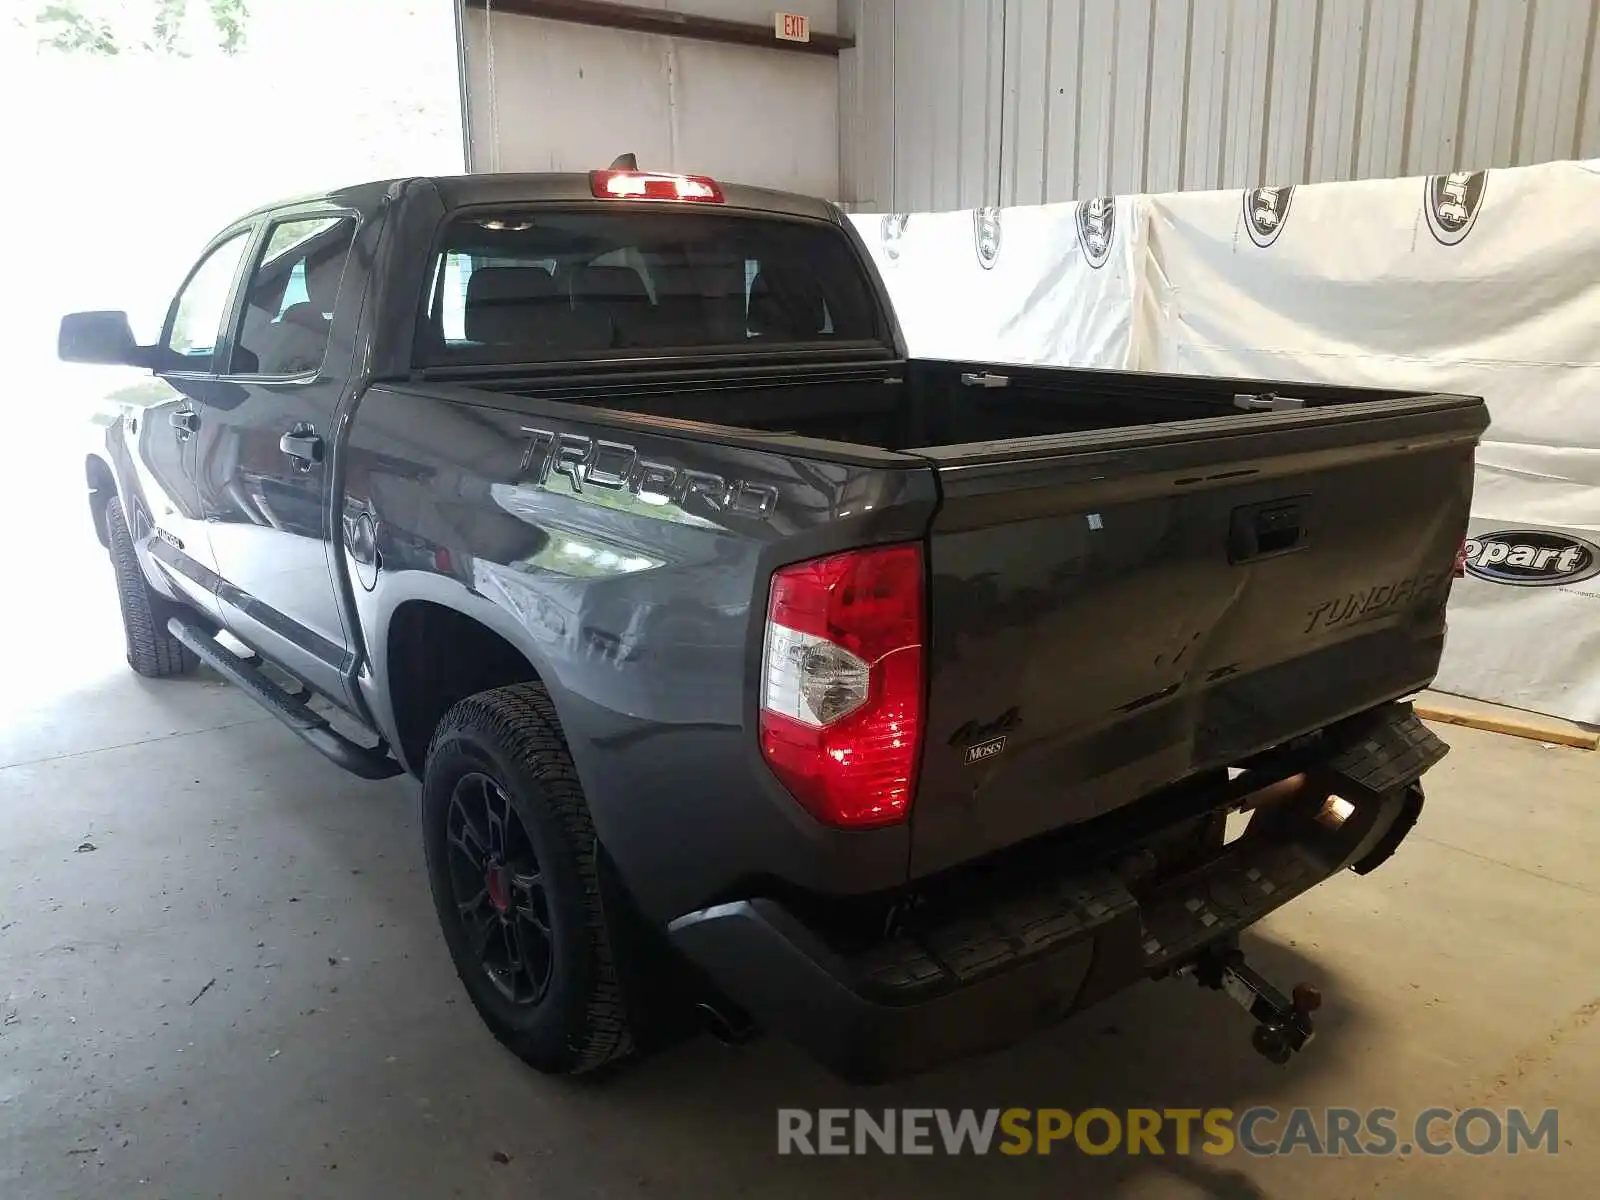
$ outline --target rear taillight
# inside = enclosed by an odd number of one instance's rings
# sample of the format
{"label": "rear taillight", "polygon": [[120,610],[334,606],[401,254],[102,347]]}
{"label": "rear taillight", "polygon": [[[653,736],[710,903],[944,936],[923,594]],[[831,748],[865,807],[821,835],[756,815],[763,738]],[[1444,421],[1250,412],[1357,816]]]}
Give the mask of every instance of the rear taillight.
{"label": "rear taillight", "polygon": [[595,197],[605,199],[635,199],[724,203],[724,196],[718,182],[706,176],[687,175],[611,169],[593,171],[590,175],[592,192]]}
{"label": "rear taillight", "polygon": [[819,820],[835,827],[866,828],[898,823],[908,817],[921,741],[925,662],[923,559],[920,545],[902,545],[849,552],[782,568],[772,578],[766,626],[760,721],[761,750],[768,764],[792,795]]}

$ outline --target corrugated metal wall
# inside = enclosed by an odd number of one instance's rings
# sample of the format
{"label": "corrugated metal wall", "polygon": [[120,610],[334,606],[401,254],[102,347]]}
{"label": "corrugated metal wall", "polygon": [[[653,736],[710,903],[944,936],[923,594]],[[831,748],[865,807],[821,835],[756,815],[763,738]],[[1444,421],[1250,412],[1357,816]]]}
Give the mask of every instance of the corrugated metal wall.
{"label": "corrugated metal wall", "polygon": [[1416,174],[1600,155],[1600,51],[1596,37],[1600,0],[841,0],[841,21],[859,42],[841,61],[841,157],[843,198],[862,208],[922,210],[1063,200],[1085,195],[1252,186]]}

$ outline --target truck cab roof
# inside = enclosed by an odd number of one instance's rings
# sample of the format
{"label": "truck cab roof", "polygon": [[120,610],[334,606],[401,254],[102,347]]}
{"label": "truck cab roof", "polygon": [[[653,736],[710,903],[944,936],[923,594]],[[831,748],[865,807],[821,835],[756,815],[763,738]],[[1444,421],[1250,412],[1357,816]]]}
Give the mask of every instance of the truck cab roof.
{"label": "truck cab roof", "polygon": [[[283,199],[254,209],[247,217],[321,203],[365,212],[376,207],[386,199],[420,187],[433,190],[448,211],[484,205],[593,202],[595,198],[588,172],[558,173],[491,173],[453,176],[421,176],[372,181]],[[718,181],[724,198],[716,207],[798,218],[838,222],[840,212],[830,201],[804,195]]]}

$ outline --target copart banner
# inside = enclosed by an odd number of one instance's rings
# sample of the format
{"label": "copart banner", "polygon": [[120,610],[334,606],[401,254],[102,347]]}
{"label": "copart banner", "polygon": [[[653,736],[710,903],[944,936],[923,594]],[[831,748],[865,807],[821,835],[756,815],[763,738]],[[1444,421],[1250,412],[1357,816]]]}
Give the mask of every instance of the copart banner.
{"label": "copart banner", "polygon": [[[1485,396],[1494,420],[1479,453],[1467,572],[1451,594],[1451,635],[1437,685],[1444,690],[1590,723],[1600,723],[1600,269],[1600,161],[1390,180],[1116,199],[1109,256],[1119,274],[1097,275],[1083,236],[1080,204],[857,219],[884,272],[914,354],[1204,373],[1469,393]],[[989,212],[1000,251],[990,269],[975,260],[981,244],[957,245],[963,224],[976,233]],[[882,237],[885,222],[898,222],[901,240],[891,261]],[[1007,255],[1022,259],[995,279]]]}

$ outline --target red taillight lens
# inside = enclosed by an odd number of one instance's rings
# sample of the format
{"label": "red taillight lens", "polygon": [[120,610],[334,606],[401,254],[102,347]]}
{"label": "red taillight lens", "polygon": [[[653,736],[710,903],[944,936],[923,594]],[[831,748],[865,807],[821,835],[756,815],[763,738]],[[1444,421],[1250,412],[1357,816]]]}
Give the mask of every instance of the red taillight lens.
{"label": "red taillight lens", "polygon": [[596,198],[658,200],[724,203],[724,196],[718,183],[709,177],[620,170],[599,170],[591,172],[591,189]]}
{"label": "red taillight lens", "polygon": [[923,557],[919,544],[854,551],[783,568],[774,574],[770,591],[763,666],[760,731],[762,753],[773,771],[800,803],[825,824],[847,828],[867,828],[897,823],[908,817],[922,734],[925,651]]}

